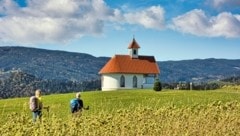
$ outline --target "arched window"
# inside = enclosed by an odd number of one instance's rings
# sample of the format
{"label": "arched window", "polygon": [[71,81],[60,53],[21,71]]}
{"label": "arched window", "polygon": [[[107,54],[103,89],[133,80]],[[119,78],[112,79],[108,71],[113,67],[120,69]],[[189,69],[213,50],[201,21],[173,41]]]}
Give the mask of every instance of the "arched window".
{"label": "arched window", "polygon": [[120,87],[125,87],[125,77],[122,75],[120,78]]}
{"label": "arched window", "polygon": [[137,88],[137,77],[135,75],[133,78],[133,88]]}

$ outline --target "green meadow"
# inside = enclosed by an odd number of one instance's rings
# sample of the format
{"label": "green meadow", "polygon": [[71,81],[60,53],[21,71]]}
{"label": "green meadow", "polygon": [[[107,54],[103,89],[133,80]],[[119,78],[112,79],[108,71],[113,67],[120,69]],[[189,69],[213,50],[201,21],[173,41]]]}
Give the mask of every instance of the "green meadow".
{"label": "green meadow", "polygon": [[160,92],[156,92],[152,90],[144,90],[123,90],[104,92],[98,91],[86,92],[82,92],[81,98],[83,99],[85,106],[90,106],[90,109],[84,111],[80,114],[72,116],[70,113],[69,102],[71,99],[75,97],[75,93],[46,95],[42,96],[44,106],[49,106],[50,108],[48,113],[45,109],[43,112],[43,122],[32,123],[28,102],[29,102],[29,98],[17,98],[0,100],[0,111],[1,123],[0,133],[3,135],[36,135],[40,134],[49,135],[240,135],[240,92],[235,90],[223,90],[223,89],[211,91],[164,90]]}

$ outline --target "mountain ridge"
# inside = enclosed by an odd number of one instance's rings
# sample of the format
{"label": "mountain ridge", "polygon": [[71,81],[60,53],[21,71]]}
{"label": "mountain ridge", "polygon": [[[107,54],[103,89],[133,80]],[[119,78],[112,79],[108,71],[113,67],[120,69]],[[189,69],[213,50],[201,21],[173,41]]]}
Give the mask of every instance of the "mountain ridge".
{"label": "mountain ridge", "polygon": [[[99,71],[106,63],[110,58],[102,56],[100,57],[96,57],[90,54],[55,50],[42,49],[30,47],[12,46],[5,46],[0,48],[0,71],[4,72],[5,71],[20,70],[35,76],[41,79],[56,79],[63,80],[80,81],[84,81],[94,79],[99,79],[100,77],[98,73]],[[161,61],[157,61],[161,71],[160,78],[162,82],[177,82],[181,81],[194,82],[202,82],[206,81],[223,79],[228,77],[240,75],[240,59],[221,59],[210,58],[206,59],[201,59],[181,60]]]}
{"label": "mountain ridge", "polygon": [[[102,67],[106,64],[110,57],[96,57],[92,55],[84,53],[79,53],[63,51],[33,48],[23,47],[0,47],[0,99],[5,98],[29,96],[33,95],[36,89],[42,89],[44,94],[60,93],[64,93],[80,91],[100,90],[101,86],[100,76],[98,73]],[[219,88],[219,84],[205,84],[209,82],[225,79],[232,81],[239,81],[240,73],[240,59],[233,60],[208,58],[210,59],[181,60],[183,61],[159,61],[157,62],[160,68],[160,80],[166,88],[175,88],[178,84],[183,83],[183,87],[188,87],[186,83],[189,82],[193,82],[195,89],[207,89],[205,88],[214,89]]]}
{"label": "mountain ridge", "polygon": [[[194,82],[205,82],[213,80],[218,80],[223,79],[229,77],[236,76],[240,75],[240,60],[238,59],[231,59],[233,60],[227,59],[221,59],[210,58],[206,59],[196,59],[190,60],[174,61],[170,61],[158,62],[160,66],[160,67],[162,71],[161,76],[165,81],[170,82],[177,82],[181,81]],[[161,68],[161,64],[163,67]]]}
{"label": "mountain ridge", "polygon": [[91,55],[83,53],[75,53],[63,51],[58,51],[43,49],[34,48],[20,47],[0,47],[0,68],[3,71],[15,70],[18,69],[28,73],[34,75],[39,78],[46,79],[55,79],[76,80],[81,81],[90,79],[94,78],[98,75],[97,71],[103,66],[107,59],[103,57],[95,57]]}

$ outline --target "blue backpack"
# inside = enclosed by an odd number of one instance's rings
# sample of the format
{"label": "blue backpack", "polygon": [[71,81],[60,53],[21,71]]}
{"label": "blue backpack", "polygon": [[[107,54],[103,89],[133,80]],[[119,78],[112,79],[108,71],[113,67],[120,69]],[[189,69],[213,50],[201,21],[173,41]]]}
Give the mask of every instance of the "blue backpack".
{"label": "blue backpack", "polygon": [[70,103],[70,107],[73,108],[78,108],[80,106],[77,98],[75,98],[71,100]]}

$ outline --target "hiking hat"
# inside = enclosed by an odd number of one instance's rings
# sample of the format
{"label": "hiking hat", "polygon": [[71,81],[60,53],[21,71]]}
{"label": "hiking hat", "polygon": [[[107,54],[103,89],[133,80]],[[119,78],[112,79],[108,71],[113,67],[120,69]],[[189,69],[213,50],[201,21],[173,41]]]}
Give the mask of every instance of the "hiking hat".
{"label": "hiking hat", "polygon": [[79,91],[77,94],[76,92],[76,98],[80,98],[81,95]]}
{"label": "hiking hat", "polygon": [[40,97],[41,95],[41,90],[39,89],[38,88],[35,92],[35,96]]}

